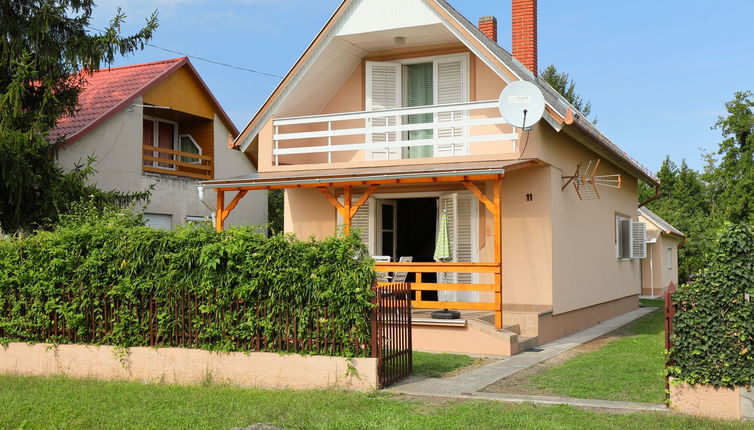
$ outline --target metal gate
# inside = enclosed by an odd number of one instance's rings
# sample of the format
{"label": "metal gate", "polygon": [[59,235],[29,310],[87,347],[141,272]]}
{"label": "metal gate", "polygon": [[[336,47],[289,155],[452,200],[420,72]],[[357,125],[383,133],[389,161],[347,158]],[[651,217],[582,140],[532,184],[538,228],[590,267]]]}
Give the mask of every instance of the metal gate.
{"label": "metal gate", "polygon": [[375,307],[372,315],[372,356],[378,359],[378,376],[380,387],[384,387],[412,374],[411,308],[411,288],[409,283],[380,283],[375,288]]}
{"label": "metal gate", "polygon": [[[671,340],[671,336],[673,332],[673,326],[672,322],[676,312],[675,306],[673,304],[672,297],[677,288],[675,284],[671,282],[667,290],[664,294],[664,317],[665,350],[669,351],[673,345]],[[669,376],[667,373],[667,367],[673,364],[667,358],[665,366],[666,372],[665,390],[666,394],[666,403],[669,404],[670,383]]]}

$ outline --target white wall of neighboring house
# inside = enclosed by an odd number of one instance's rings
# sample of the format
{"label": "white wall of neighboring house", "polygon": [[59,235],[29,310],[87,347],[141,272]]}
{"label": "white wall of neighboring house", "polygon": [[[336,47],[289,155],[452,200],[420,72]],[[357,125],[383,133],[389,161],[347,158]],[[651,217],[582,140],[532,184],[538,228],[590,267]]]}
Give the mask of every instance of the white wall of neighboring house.
{"label": "white wall of neighboring house", "polygon": [[[199,199],[196,179],[142,171],[142,130],[143,124],[142,99],[138,98],[132,103],[138,106],[133,108],[127,107],[100,124],[80,139],[62,148],[57,155],[57,161],[66,170],[86,162],[88,156],[97,157],[94,167],[97,171],[89,180],[103,190],[118,190],[124,192],[142,191],[154,184],[154,188],[148,207],[142,208],[145,213],[170,216],[171,228],[186,223],[187,217],[209,217],[212,213]],[[215,115],[214,123],[215,177],[231,177],[255,173],[256,169],[242,152],[227,148],[229,130]],[[262,225],[267,223],[267,199],[265,190],[249,193],[229,217],[227,225]],[[213,209],[215,205],[215,193],[207,193],[205,199]]]}

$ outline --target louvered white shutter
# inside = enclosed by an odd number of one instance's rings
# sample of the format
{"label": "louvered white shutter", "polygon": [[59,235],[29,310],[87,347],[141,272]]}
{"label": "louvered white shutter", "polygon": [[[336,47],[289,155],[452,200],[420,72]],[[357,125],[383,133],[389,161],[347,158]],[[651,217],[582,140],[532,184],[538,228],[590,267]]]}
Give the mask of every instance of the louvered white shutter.
{"label": "louvered white shutter", "polygon": [[[437,104],[461,103],[468,101],[467,88],[467,77],[466,56],[435,60],[435,99]],[[436,147],[436,157],[450,157],[468,154],[468,147],[464,144],[441,144]],[[438,128],[438,138],[462,137],[465,131],[463,127]],[[462,121],[464,116],[463,111],[439,113],[437,118],[438,122]]]}
{"label": "louvered white shutter", "polygon": [[[444,209],[448,217],[450,247],[452,255],[452,262],[474,262],[476,257],[474,232],[476,223],[475,218],[475,199],[472,195],[455,193],[441,196],[439,206],[441,214]],[[469,291],[439,291],[439,300],[454,302],[480,302],[480,292]],[[477,277],[473,274],[463,273],[444,273],[437,282],[452,283],[475,283]]]}
{"label": "louvered white shutter", "polygon": [[647,254],[646,243],[647,228],[645,223],[631,221],[631,259],[641,259],[646,258]]}
{"label": "louvered white shutter", "polygon": [[[366,111],[398,108],[402,106],[401,93],[401,83],[402,69],[401,64],[385,62],[366,62]],[[366,155],[368,160],[401,159],[401,154],[400,148],[369,148]],[[385,133],[372,133],[367,136],[367,143],[396,142],[400,137],[396,132],[387,132]],[[372,118],[367,120],[367,127],[374,127],[395,126],[400,119],[398,116]]]}
{"label": "louvered white shutter", "polygon": [[[352,223],[351,224],[352,230],[357,230],[359,233],[361,241],[366,245],[370,254],[374,255],[373,236],[371,218],[373,202],[373,198],[370,198],[362,205],[352,219]],[[338,211],[337,221],[339,226],[343,226],[345,221]],[[358,201],[361,195],[354,195],[352,198],[354,202]],[[339,197],[339,202],[343,205],[343,198]]]}

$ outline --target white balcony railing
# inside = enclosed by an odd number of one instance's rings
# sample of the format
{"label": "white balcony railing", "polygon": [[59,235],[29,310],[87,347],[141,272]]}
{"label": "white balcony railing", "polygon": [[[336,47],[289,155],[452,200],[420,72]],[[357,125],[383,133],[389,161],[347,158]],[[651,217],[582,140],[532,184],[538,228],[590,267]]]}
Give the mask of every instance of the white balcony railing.
{"label": "white balcony railing", "polygon": [[[492,142],[504,142],[510,145],[496,152],[515,153],[518,134],[502,131],[502,127],[509,125],[498,113],[498,101],[487,101],[345,113],[274,119],[273,123],[274,129],[274,144],[273,155],[275,165],[281,165],[281,157],[309,154],[327,154],[327,164],[333,163],[333,154],[357,151],[364,152],[364,160],[378,160],[407,158],[403,148],[432,147],[431,157],[440,157],[468,155],[470,144]],[[295,131],[285,132],[292,127]]]}

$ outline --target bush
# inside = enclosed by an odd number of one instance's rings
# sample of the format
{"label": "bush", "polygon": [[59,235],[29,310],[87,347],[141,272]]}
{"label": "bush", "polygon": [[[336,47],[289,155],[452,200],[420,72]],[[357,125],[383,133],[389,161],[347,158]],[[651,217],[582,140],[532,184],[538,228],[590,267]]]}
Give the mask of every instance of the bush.
{"label": "bush", "polygon": [[673,321],[674,332],[672,337],[673,347],[668,356],[673,365],[669,368],[670,375],[691,384],[709,384],[726,387],[749,386],[754,379],[754,305],[750,300],[754,293],[754,233],[748,225],[727,225],[719,235],[714,251],[707,256],[707,265],[695,283],[682,286],[672,297],[677,313]]}
{"label": "bush", "polygon": [[268,238],[249,227],[233,228],[218,234],[210,226],[190,225],[169,233],[143,226],[140,218],[121,211],[107,210],[103,212],[91,211],[64,219],[54,231],[37,233],[29,236],[12,236],[0,242],[0,337],[5,341],[106,344],[124,347],[145,346],[189,347],[225,351],[269,351],[354,356],[369,355],[373,265],[363,244],[355,237],[332,237],[322,241],[299,241],[289,236],[279,235]]}

